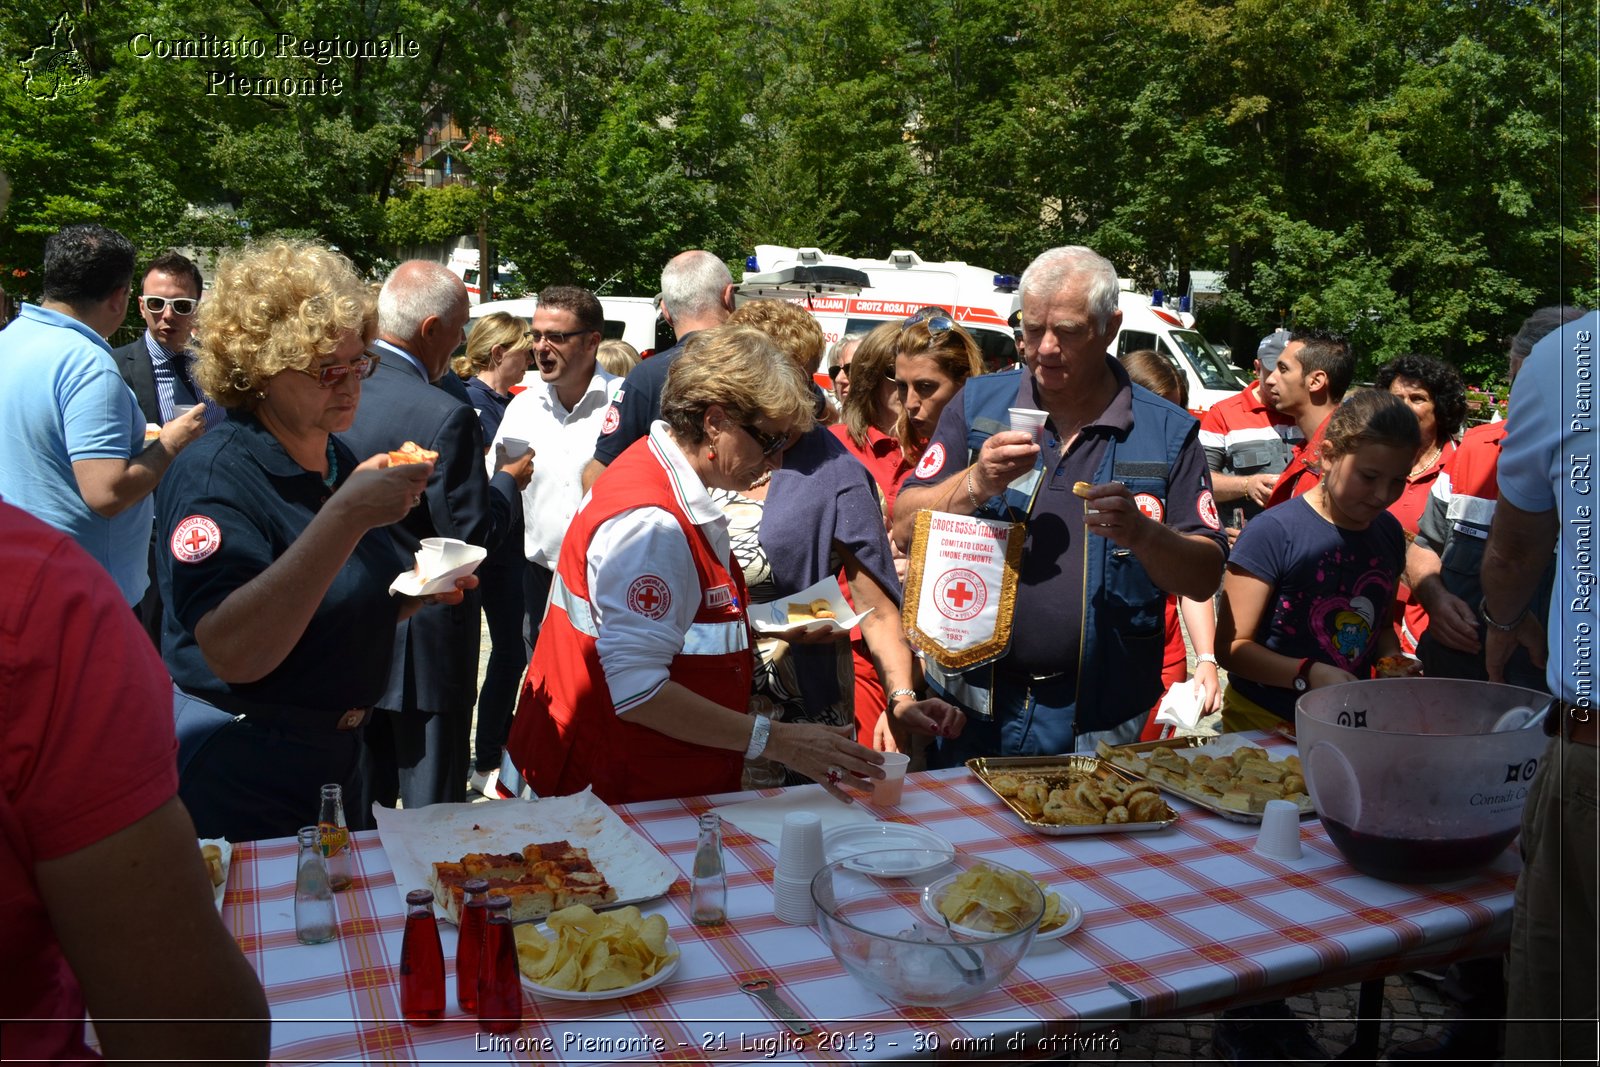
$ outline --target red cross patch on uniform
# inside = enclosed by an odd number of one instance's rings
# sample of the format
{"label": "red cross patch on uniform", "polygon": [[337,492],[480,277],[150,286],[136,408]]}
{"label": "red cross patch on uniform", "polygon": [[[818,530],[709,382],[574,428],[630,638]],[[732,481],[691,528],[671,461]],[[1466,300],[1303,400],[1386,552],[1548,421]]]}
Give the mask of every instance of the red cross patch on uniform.
{"label": "red cross patch on uniform", "polygon": [[1197,500],[1197,511],[1202,521],[1213,530],[1221,530],[1221,524],[1214,497],[1210,489],[1204,489],[1200,494]]}
{"label": "red cross patch on uniform", "polygon": [[671,607],[672,598],[670,591],[663,579],[653,575],[644,575],[634,580],[628,588],[627,603],[630,610],[637,614],[653,620],[663,618]]}
{"label": "red cross patch on uniform", "polygon": [[1164,521],[1164,508],[1161,500],[1152,494],[1146,493],[1135,494],[1134,500],[1140,512],[1159,523]]}
{"label": "red cross patch on uniform", "polygon": [[922,457],[915,470],[915,476],[919,478],[926,478],[934,476],[943,468],[945,461],[945,450],[943,444],[936,442],[928,448]]}
{"label": "red cross patch on uniform", "polygon": [[608,435],[614,432],[620,424],[620,413],[618,403],[613,403],[607,410],[602,424],[601,435]]}
{"label": "red cross patch on uniform", "polygon": [[210,556],[220,547],[221,538],[219,526],[207,516],[191,515],[178,523],[170,539],[170,550],[176,561],[188,563],[196,563]]}

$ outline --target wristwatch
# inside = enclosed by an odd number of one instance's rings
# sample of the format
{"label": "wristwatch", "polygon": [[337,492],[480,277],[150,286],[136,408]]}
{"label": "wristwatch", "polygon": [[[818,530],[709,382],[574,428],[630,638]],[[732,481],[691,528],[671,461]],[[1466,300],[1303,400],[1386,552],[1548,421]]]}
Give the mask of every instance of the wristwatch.
{"label": "wristwatch", "polygon": [[1310,657],[1301,660],[1292,683],[1292,687],[1296,693],[1306,693],[1309,689],[1309,675],[1314,662]]}

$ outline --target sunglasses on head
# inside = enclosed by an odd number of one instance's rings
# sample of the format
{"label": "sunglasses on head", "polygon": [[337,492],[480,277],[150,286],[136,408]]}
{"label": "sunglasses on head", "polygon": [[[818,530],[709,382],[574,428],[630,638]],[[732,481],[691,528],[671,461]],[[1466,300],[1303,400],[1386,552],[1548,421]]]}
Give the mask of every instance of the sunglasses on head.
{"label": "sunglasses on head", "polygon": [[195,298],[180,297],[176,298],[142,295],[139,299],[143,307],[152,314],[162,314],[169,304],[176,315],[186,317],[192,315],[196,309],[199,301]]}
{"label": "sunglasses on head", "polygon": [[787,443],[787,435],[775,435],[766,433],[750,423],[740,423],[741,428],[759,445],[763,457],[769,457],[781,450]]}
{"label": "sunglasses on head", "polygon": [[364,354],[363,356],[350,362],[336,363],[300,371],[305,374],[316,379],[321,388],[332,388],[353,373],[360,381],[370,378],[380,361],[380,357],[375,354]]}
{"label": "sunglasses on head", "polygon": [[920,323],[925,324],[931,341],[935,340],[951,331],[954,327],[954,322],[942,309],[929,307],[921,309],[903,321],[900,328],[902,332]]}

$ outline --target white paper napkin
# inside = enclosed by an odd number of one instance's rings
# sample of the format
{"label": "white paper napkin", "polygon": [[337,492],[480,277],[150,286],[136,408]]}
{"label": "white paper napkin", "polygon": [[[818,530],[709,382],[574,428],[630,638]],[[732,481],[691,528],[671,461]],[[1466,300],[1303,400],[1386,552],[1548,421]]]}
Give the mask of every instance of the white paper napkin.
{"label": "white paper napkin", "polygon": [[791,812],[802,811],[814,813],[819,817],[824,835],[833,827],[878,820],[858,804],[846,804],[829,795],[819,784],[784,790],[781,794],[750,801],[717,807],[712,810],[745,832],[762,839],[775,846],[780,844],[785,817]]}
{"label": "white paper napkin", "polygon": [[1200,693],[1198,684],[1193,678],[1173,683],[1161,700],[1154,721],[1159,724],[1170,724],[1177,728],[1191,730],[1195,728],[1201,717]]}

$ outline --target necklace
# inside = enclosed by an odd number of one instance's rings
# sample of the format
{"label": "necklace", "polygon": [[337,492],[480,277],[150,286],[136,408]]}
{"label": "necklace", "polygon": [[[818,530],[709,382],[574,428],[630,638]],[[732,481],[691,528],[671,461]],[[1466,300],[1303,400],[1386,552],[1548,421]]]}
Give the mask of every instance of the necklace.
{"label": "necklace", "polygon": [[332,489],[337,479],[337,458],[332,436],[328,435],[327,452],[328,472],[322,479],[325,486]]}
{"label": "necklace", "polygon": [[1437,458],[1442,451],[1442,446],[1436,444],[1412,470],[1408,476],[1408,480],[1414,479],[1421,473],[1427,470]]}

